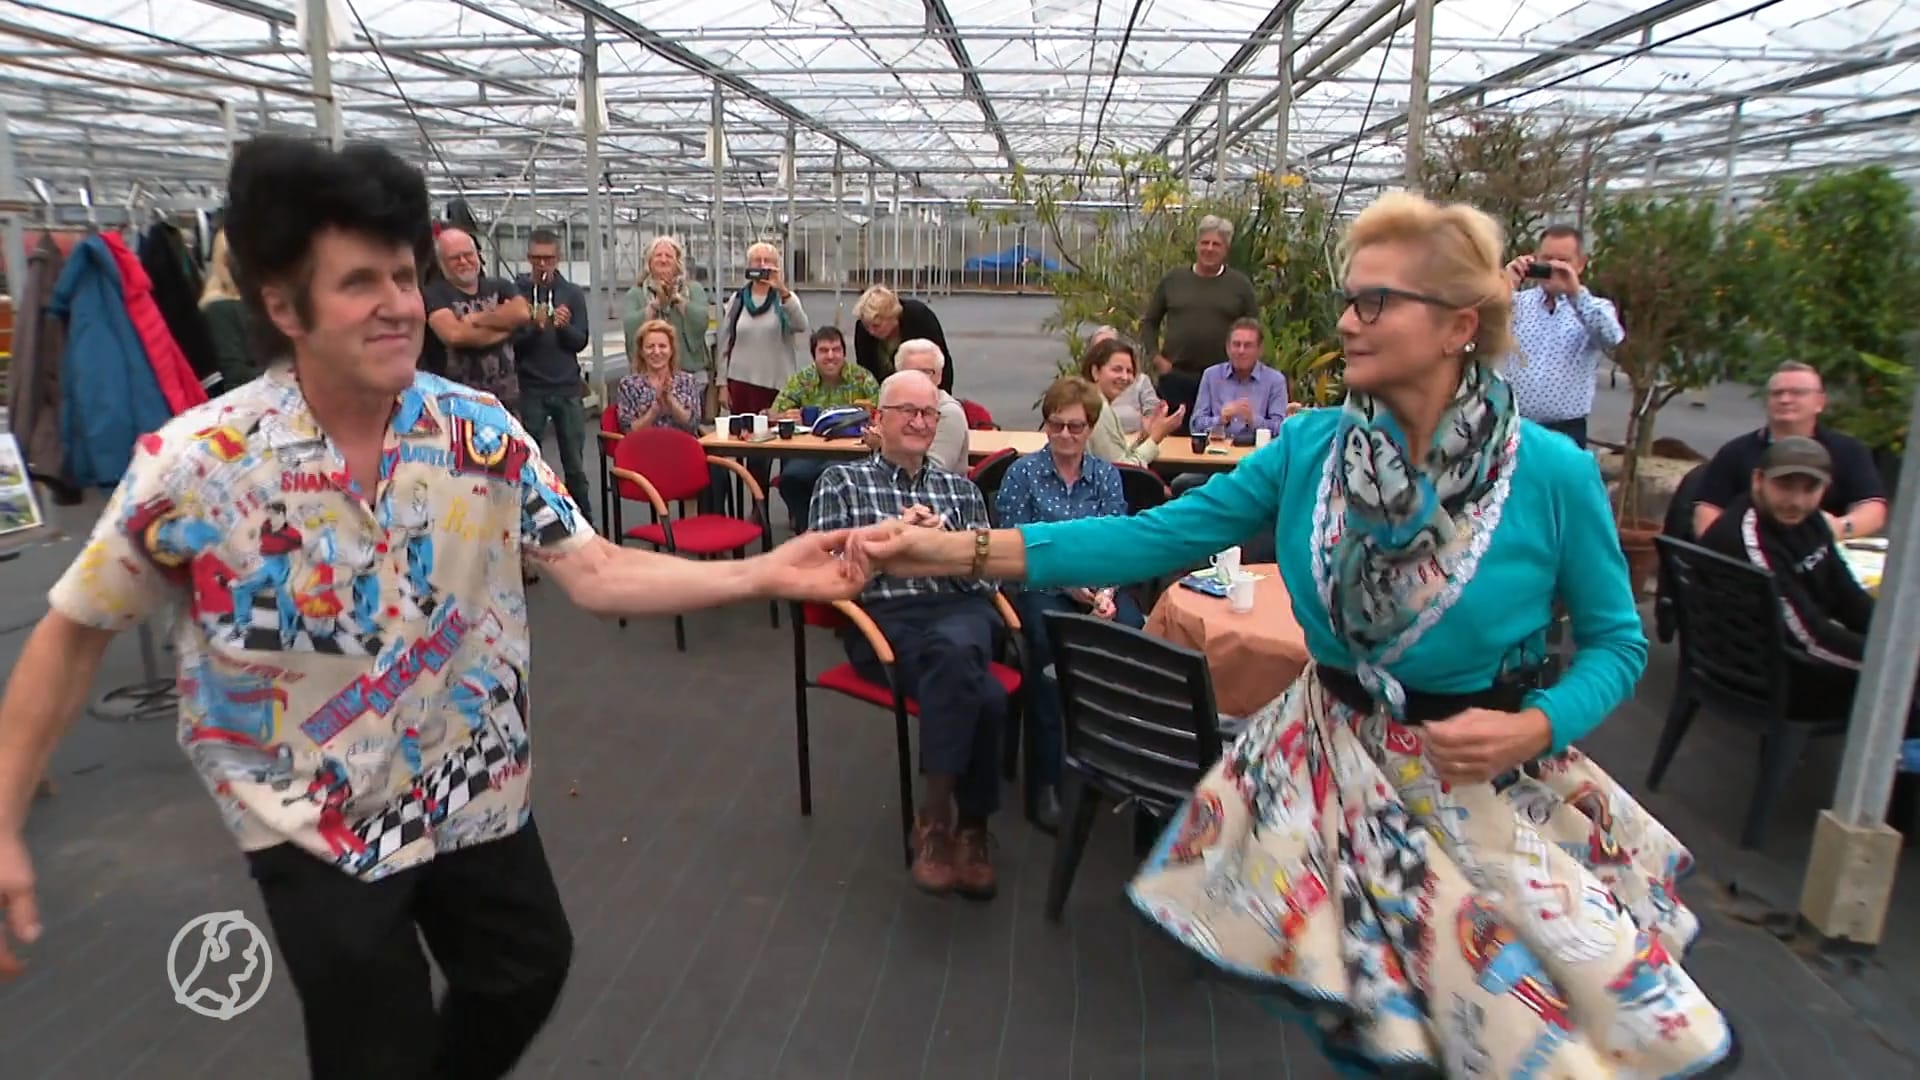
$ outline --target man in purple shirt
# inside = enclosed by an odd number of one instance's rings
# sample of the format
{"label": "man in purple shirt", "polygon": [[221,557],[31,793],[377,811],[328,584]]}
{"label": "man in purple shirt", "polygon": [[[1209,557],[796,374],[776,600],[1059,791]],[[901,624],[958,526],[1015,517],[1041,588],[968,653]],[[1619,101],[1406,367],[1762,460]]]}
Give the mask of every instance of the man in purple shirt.
{"label": "man in purple shirt", "polygon": [[1260,362],[1265,333],[1257,320],[1245,317],[1232,323],[1227,342],[1228,361],[1210,366],[1202,376],[1192,417],[1191,430],[1198,435],[1224,425],[1229,436],[1237,440],[1251,439],[1257,427],[1276,433],[1287,414],[1288,399],[1286,378],[1277,370]]}

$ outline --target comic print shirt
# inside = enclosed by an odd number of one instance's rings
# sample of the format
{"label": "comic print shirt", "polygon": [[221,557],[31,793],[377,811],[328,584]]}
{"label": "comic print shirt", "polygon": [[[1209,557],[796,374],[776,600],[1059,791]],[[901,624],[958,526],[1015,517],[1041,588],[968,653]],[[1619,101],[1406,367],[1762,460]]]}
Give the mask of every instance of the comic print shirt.
{"label": "comic print shirt", "polygon": [[512,834],[530,816],[529,645],[520,556],[531,547],[562,553],[591,541],[592,530],[516,419],[492,396],[426,373],[397,399],[373,493],[349,479],[344,459],[318,427],[291,372],[282,367],[145,435],[87,546],[49,594],[52,608],[86,625],[120,631],[173,603],[185,607],[174,628],[180,695],[178,740],[245,851],[291,841],[352,875],[371,881],[456,849]]}

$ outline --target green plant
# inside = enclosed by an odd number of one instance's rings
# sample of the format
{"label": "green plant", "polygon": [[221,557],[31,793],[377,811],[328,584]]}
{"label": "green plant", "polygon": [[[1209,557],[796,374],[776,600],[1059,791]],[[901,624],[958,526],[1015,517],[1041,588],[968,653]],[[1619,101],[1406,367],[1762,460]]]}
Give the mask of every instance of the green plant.
{"label": "green plant", "polygon": [[1016,207],[983,214],[977,203],[969,208],[976,217],[1009,225],[1025,214],[1047,231],[1051,249],[1058,252],[1062,268],[1043,276],[1058,303],[1045,328],[1062,333],[1068,355],[1058,364],[1061,372],[1071,371],[1084,345],[1083,334],[1102,324],[1137,333],[1155,287],[1170,269],[1191,263],[1198,221],[1211,213],[1232,222],[1235,231],[1228,262],[1253,280],[1268,341],[1266,361],[1288,375],[1290,385],[1313,395],[1305,399],[1321,403],[1338,393],[1336,340],[1331,255],[1331,216],[1327,201],[1298,175],[1263,175],[1242,188],[1200,199],[1161,157],[1114,154],[1081,159],[1075,176],[1034,178],[1016,170],[1005,187]]}
{"label": "green plant", "polygon": [[1565,119],[1550,121],[1524,113],[1467,113],[1445,117],[1429,128],[1420,179],[1423,191],[1431,198],[1468,203],[1491,215],[1501,227],[1512,251],[1529,250],[1540,227],[1584,203],[1596,146],[1575,134],[1573,125]]}
{"label": "green plant", "polygon": [[1713,200],[1697,198],[1656,199],[1625,197],[1603,201],[1592,219],[1592,259],[1584,279],[1592,292],[1615,303],[1626,335],[1612,357],[1631,384],[1631,400],[1616,515],[1623,524],[1637,519],[1639,462],[1651,451],[1659,411],[1679,394],[1712,385],[1744,359],[1749,333],[1752,293],[1736,253],[1745,246],[1745,226],[1723,223]]}
{"label": "green plant", "polygon": [[1882,167],[1867,167],[1776,186],[1753,214],[1741,251],[1764,270],[1755,283],[1764,306],[1766,333],[1760,336],[1746,375],[1760,385],[1780,361],[1797,359],[1820,369],[1829,399],[1824,420],[1878,449],[1903,450],[1914,379],[1914,337],[1920,325],[1920,245],[1908,186]]}

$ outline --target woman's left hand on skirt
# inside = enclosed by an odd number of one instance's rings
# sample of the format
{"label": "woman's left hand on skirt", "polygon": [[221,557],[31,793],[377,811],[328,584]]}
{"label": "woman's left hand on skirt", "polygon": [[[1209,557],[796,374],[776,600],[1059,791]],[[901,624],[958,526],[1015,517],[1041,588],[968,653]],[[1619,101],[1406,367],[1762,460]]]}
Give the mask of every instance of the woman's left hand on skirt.
{"label": "woman's left hand on skirt", "polygon": [[1425,725],[1421,733],[1427,756],[1437,774],[1449,784],[1483,783],[1547,752],[1552,746],[1551,722],[1541,710],[1529,708],[1517,713],[1482,709],[1468,709],[1444,721]]}

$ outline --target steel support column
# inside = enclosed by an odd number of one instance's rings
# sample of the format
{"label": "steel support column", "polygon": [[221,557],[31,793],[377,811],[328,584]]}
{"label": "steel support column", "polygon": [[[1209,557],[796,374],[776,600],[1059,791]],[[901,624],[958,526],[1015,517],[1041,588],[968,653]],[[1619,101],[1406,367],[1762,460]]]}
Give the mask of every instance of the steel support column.
{"label": "steel support column", "polygon": [[722,211],[724,196],[725,159],[724,99],[721,84],[717,80],[712,83],[710,127],[711,200],[708,209],[711,251],[709,270],[709,295],[717,300],[723,287],[721,276],[725,257],[722,251],[723,238]]}
{"label": "steel support column", "polygon": [[785,277],[790,288],[797,288],[799,283],[795,272],[797,257],[794,248],[798,164],[797,157],[797,125],[789,120],[786,134],[784,172],[782,183],[786,193],[786,215],[782,244]]}
{"label": "steel support column", "polygon": [[[581,55],[581,109],[587,178],[588,255],[590,270],[588,323],[594,375],[589,387],[600,396],[602,408],[610,405],[605,389],[606,361],[603,336],[619,316],[622,308],[615,300],[615,277],[610,271],[608,253],[612,221],[610,200],[603,217],[601,202],[604,187],[600,151],[598,42],[596,22],[591,15],[583,15],[583,47]],[[573,257],[570,241],[566,259]],[[603,221],[608,229],[603,235]]]}
{"label": "steel support column", "polygon": [[321,137],[326,139],[333,148],[338,149],[344,144],[344,119],[332,85],[330,50],[330,16],[327,0],[304,0],[306,7],[306,46],[310,67],[310,80],[315,100],[316,127]]}
{"label": "steel support column", "polygon": [[1284,175],[1290,168],[1289,144],[1294,80],[1293,54],[1295,50],[1293,12],[1289,9],[1282,23],[1277,75],[1278,79],[1276,106],[1276,141],[1275,164],[1276,171]]}
{"label": "steel support column", "polygon": [[844,233],[846,222],[844,210],[845,177],[842,147],[836,144],[834,148],[831,181],[834,253],[832,270],[835,314],[834,321],[836,326],[841,325],[845,313],[842,304],[842,291],[846,275],[844,253]]}
{"label": "steel support column", "polygon": [[1406,115],[1407,131],[1404,154],[1405,184],[1409,190],[1418,191],[1423,189],[1424,153],[1428,124],[1434,13],[1434,0],[1415,0],[1414,41],[1408,104]]}

